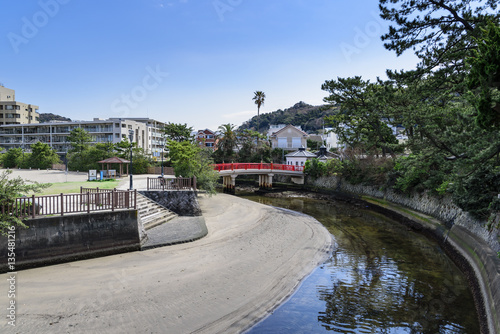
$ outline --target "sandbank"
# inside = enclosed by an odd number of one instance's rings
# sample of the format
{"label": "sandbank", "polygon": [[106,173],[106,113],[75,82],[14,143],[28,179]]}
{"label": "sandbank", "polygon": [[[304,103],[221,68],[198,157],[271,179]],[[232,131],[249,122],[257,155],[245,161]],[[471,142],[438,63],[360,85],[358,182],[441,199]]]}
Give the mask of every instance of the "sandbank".
{"label": "sandbank", "polygon": [[200,203],[208,230],[208,236],[194,242],[22,271],[16,274],[16,328],[7,324],[8,289],[7,282],[8,274],[0,274],[0,302],[4,313],[0,331],[17,333],[239,333],[248,328],[263,317],[291,294],[302,279],[327,258],[332,242],[332,236],[318,221],[308,216],[263,205],[229,195],[221,194],[211,197],[201,197]]}

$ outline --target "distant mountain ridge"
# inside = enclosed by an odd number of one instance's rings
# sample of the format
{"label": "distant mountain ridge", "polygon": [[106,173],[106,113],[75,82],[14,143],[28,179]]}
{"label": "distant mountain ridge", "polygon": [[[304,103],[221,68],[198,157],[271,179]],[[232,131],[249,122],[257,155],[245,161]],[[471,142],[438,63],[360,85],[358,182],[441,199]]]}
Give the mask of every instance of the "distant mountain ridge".
{"label": "distant mountain ridge", "polygon": [[39,121],[40,123],[44,123],[49,122],[53,120],[60,121],[71,121],[71,119],[69,118],[54,114],[50,113],[40,113],[39,116]]}
{"label": "distant mountain ridge", "polygon": [[[275,125],[280,124],[291,124],[295,126],[301,126],[304,131],[311,133],[323,128],[323,120],[325,116],[333,115],[337,111],[338,107],[328,105],[314,106],[301,101],[291,107],[283,110],[280,109],[272,112],[260,115],[260,124],[259,128],[260,132],[267,132],[271,124]],[[240,129],[256,129],[257,125],[257,116],[255,116],[243,123],[240,127]]]}

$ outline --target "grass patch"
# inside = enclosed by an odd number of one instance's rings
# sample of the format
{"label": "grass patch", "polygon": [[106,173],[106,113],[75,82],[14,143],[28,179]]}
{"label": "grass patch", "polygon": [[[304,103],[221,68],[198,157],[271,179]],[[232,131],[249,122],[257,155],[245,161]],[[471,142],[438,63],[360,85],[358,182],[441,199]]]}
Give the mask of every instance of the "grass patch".
{"label": "grass patch", "polygon": [[37,195],[50,195],[64,193],[80,193],[80,187],[89,188],[95,188],[99,187],[101,189],[111,189],[115,188],[119,185],[120,181],[118,180],[107,180],[102,182],[98,181],[93,181],[71,182],[66,182],[54,183],[49,187],[45,189]]}

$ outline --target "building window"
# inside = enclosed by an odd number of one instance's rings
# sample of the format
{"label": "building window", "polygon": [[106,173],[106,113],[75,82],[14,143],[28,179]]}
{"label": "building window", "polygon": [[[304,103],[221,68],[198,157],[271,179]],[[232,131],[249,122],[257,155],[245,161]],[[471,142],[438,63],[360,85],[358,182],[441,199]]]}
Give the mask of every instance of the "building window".
{"label": "building window", "polygon": [[16,105],[15,108],[16,110],[20,110],[20,106],[18,105]]}
{"label": "building window", "polygon": [[0,110],[3,110],[3,105],[0,105]]}
{"label": "building window", "polygon": [[126,126],[126,124],[122,124],[122,128],[125,128]]}
{"label": "building window", "polygon": [[0,118],[3,118],[3,114],[4,113],[0,114]]}
{"label": "building window", "polygon": [[120,124],[119,123],[115,123],[115,127],[119,128],[120,126]]}
{"label": "building window", "polygon": [[12,105],[6,105],[5,108],[5,110],[14,110],[14,106]]}

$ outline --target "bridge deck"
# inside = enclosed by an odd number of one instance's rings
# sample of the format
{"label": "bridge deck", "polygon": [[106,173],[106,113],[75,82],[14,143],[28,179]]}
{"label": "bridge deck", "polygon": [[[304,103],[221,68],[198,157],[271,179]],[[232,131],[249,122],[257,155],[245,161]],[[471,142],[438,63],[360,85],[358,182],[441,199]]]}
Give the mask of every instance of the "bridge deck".
{"label": "bridge deck", "polygon": [[298,176],[303,175],[304,166],[298,166],[290,165],[267,163],[230,163],[226,164],[218,164],[214,165],[214,169],[218,171],[220,175],[225,175],[236,174],[240,175],[245,174],[265,174],[269,173],[291,175],[296,175]]}

